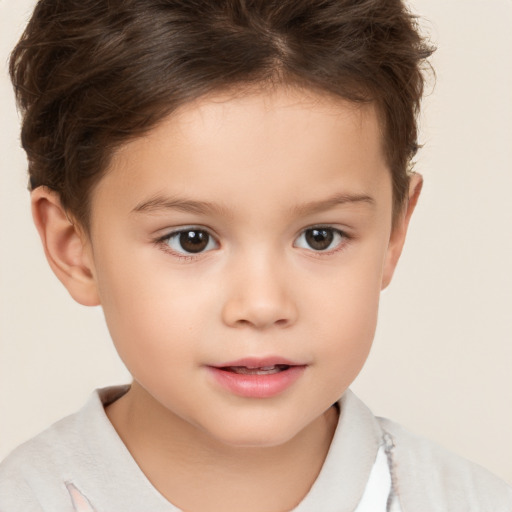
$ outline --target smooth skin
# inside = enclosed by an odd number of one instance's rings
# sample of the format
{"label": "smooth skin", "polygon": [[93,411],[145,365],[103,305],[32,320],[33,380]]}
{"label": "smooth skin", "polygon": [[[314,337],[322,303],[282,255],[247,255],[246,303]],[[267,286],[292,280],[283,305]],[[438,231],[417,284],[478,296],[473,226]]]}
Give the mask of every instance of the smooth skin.
{"label": "smooth skin", "polygon": [[[52,268],[77,302],[102,306],[114,344],[134,379],[130,392],[107,408],[107,415],[146,476],[168,500],[185,511],[243,511],[272,512],[290,510],[302,500],[317,477],[328,450],[337,421],[335,404],[360,371],[370,350],[376,326],[380,291],[389,284],[403,246],[408,224],[421,189],[421,176],[412,175],[408,201],[393,223],[391,176],[383,152],[381,130],[374,108],[302,90],[281,87],[235,95],[224,93],[187,104],[143,137],[127,143],[117,151],[105,175],[93,191],[89,233],[66,216],[55,193],[42,187],[32,192],[33,215]],[[262,399],[237,396],[218,384],[208,367],[247,357],[283,357],[306,366],[300,378],[279,395]],[[190,244],[181,234],[185,228],[204,243]]]}

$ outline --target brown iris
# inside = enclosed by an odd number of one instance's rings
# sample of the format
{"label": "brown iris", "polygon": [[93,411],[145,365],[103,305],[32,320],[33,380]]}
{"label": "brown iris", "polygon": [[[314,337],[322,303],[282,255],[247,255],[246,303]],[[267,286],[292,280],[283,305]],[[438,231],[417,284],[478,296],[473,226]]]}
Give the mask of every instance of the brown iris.
{"label": "brown iris", "polygon": [[209,242],[209,235],[207,232],[199,230],[187,230],[189,231],[184,231],[179,234],[179,241],[180,245],[186,252],[193,253],[198,253],[204,250],[207,246]]}
{"label": "brown iris", "polygon": [[334,234],[332,229],[322,228],[314,228],[306,230],[305,234],[305,238],[308,244],[312,249],[320,251],[328,249],[332,242],[334,238]]}

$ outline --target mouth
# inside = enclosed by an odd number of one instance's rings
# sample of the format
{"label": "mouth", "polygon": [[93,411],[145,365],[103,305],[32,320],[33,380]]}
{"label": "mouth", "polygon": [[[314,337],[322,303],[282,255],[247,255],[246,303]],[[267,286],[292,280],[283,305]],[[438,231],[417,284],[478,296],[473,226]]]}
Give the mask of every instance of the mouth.
{"label": "mouth", "polygon": [[262,359],[249,358],[208,367],[217,385],[225,390],[240,396],[251,398],[267,398],[278,395],[293,386],[295,382],[301,378],[308,365],[273,357]]}
{"label": "mouth", "polygon": [[213,366],[215,369],[236,374],[245,375],[270,375],[280,373],[296,367],[304,367],[308,364],[287,359],[280,356],[269,356],[265,357],[248,357],[219,364]]}
{"label": "mouth", "polygon": [[222,371],[230,372],[241,375],[270,375],[282,372],[287,370],[293,365],[281,364],[277,364],[273,365],[257,367],[237,366],[225,366],[217,368]]}

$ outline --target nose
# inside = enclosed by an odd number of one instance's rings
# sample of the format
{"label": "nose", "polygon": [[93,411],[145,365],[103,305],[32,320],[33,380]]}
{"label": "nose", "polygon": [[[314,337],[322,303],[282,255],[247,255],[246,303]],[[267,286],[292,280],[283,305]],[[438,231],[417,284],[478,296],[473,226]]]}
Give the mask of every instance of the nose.
{"label": "nose", "polygon": [[290,279],[285,269],[278,265],[276,259],[266,258],[265,261],[246,261],[238,269],[233,267],[229,278],[227,298],[223,306],[222,315],[224,323],[231,327],[250,327],[261,330],[273,327],[284,328],[291,326],[296,322],[298,314],[297,305],[289,287]]}

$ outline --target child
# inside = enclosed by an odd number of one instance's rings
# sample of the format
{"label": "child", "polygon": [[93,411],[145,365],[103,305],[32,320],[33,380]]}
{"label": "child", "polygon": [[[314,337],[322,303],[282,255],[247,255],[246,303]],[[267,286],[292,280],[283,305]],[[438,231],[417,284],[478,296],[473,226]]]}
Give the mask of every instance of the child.
{"label": "child", "polygon": [[432,51],[417,34],[412,18],[399,1],[282,0],[278,1],[209,0],[179,1],[165,0],[41,0],[11,60],[11,72],[24,118],[22,141],[28,155],[34,219],[51,267],[76,301],[87,306],[101,304],[116,348],[133,377],[132,385],[99,390],[80,412],[61,421],[11,454],[0,468],[0,510],[97,511],[250,511],[511,510],[511,490],[487,472],[403,431],[397,424],[377,418],[347,389],[364,364],[373,339],[380,290],[389,284],[404,242],[408,223],[421,190],[421,178],[409,170],[417,146],[415,118],[422,92],[421,64]]}

